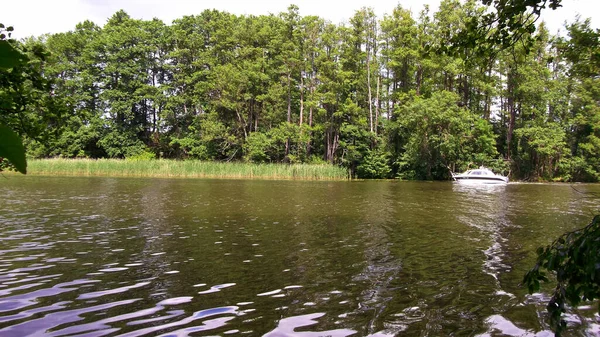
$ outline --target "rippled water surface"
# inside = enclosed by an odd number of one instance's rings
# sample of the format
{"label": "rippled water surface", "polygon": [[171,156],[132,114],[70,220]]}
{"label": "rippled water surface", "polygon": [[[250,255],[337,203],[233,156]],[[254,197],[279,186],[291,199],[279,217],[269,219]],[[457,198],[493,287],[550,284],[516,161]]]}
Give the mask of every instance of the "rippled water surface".
{"label": "rippled water surface", "polygon": [[[548,243],[561,233],[587,224],[600,204],[585,192],[600,192],[600,186],[516,184],[490,188],[461,187],[450,183],[366,182],[299,182],[157,179],[67,178],[7,176],[0,181],[0,336],[279,336],[549,336],[544,309],[547,293],[528,295],[518,284],[533,261],[535,247]],[[592,336],[600,332],[594,305],[573,309],[567,319],[571,327],[568,336]]]}

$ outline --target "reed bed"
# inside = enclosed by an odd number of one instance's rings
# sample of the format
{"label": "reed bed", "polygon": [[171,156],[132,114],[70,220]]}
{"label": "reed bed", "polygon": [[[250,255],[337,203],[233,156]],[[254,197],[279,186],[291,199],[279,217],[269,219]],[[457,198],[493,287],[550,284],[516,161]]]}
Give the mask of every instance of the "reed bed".
{"label": "reed bed", "polygon": [[35,175],[91,176],[134,177],[162,177],[185,178],[212,178],[290,180],[348,180],[348,174],[345,169],[331,165],[291,164],[269,164],[208,162],[192,160],[181,161],[171,160],[129,160],[107,159],[34,159],[28,161],[28,174]]}

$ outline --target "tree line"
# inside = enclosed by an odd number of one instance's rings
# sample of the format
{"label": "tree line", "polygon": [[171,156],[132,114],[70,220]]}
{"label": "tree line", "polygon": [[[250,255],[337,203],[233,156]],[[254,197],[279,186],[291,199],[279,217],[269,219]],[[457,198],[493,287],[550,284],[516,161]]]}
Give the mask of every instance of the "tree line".
{"label": "tree line", "polygon": [[27,61],[12,69],[0,69],[0,122],[21,133],[30,157],[105,158],[161,158],[290,163],[329,163],[346,167],[352,176],[362,178],[449,179],[450,170],[459,171],[482,164],[522,180],[599,181],[600,169],[600,31],[591,28],[589,19],[567,24],[565,36],[551,35],[542,22],[536,29],[519,31],[524,38],[509,47],[498,45],[483,50],[458,40],[473,18],[484,16],[487,8],[472,1],[443,0],[434,14],[425,6],[417,15],[399,5],[392,12],[379,19],[369,7],[357,10],[347,23],[335,24],[316,16],[299,16],[299,8],[293,5],[284,13],[257,16],[237,15],[211,9],[175,20],[170,26],[159,20],[137,20],[122,11],[116,12],[103,27],[86,20],[68,32],[9,42],[27,56]]}

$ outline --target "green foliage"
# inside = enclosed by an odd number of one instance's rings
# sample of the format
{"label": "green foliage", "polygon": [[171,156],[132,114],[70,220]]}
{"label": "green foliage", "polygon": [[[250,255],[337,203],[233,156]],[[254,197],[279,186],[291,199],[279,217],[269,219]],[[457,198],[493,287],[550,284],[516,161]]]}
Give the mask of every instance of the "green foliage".
{"label": "green foliage", "polygon": [[182,149],[186,156],[192,158],[196,159],[205,160],[209,159],[208,151],[206,145],[204,145],[200,139],[190,136],[182,138],[176,138],[172,139],[169,145],[175,147]]}
{"label": "green foliage", "polygon": [[600,176],[598,173],[597,168],[593,167],[585,158],[578,156],[571,157],[561,160],[559,167],[560,171],[562,175],[559,178],[559,180],[564,181],[573,181],[592,182],[596,182],[600,180]]}
{"label": "green foliage", "polygon": [[21,52],[13,45],[15,41],[10,39],[11,34],[15,29],[11,26],[6,27],[4,24],[0,23],[0,69],[6,70],[14,68],[19,66],[27,61],[27,56]]}
{"label": "green foliage", "polygon": [[246,160],[256,163],[261,163],[268,162],[270,159],[269,154],[271,145],[271,141],[266,134],[258,132],[252,132],[249,136],[244,146],[244,151]]}
{"label": "green foliage", "polygon": [[[8,160],[16,170],[23,174],[26,174],[27,168],[27,164],[25,154],[25,149],[19,136],[10,128],[4,125],[0,124],[0,162],[4,159]],[[6,27],[0,23],[0,67],[1,75],[5,76],[15,71],[14,69],[21,66],[27,61],[27,57],[12,45],[10,41],[6,40],[6,36],[5,32],[7,32],[9,37],[14,28]],[[4,100],[4,95],[0,95],[0,102],[3,106],[7,104]]]}
{"label": "green foliage", "polygon": [[348,178],[347,171],[340,167],[328,164],[323,165],[293,164],[260,164],[237,162],[210,162],[194,160],[167,160],[163,159],[153,160],[131,160],[109,159],[70,159],[56,158],[54,159],[34,159],[29,161],[29,174],[80,176],[113,176],[136,177],[168,177],[191,178],[262,179],[287,179],[310,180],[344,180]]}
{"label": "green foliage", "polygon": [[[178,19],[169,27],[159,20],[138,20],[119,10],[102,28],[86,20],[71,31],[19,42],[8,40],[0,45],[12,47],[21,62],[12,70],[0,69],[0,122],[23,136],[28,155],[35,157],[98,158],[129,158],[150,153],[160,158],[277,163],[327,162],[347,168],[352,177],[398,177],[406,179],[449,179],[449,167],[457,171],[483,164],[512,175],[511,179],[597,181],[600,176],[600,89],[598,53],[600,49],[599,35],[586,20],[567,26],[568,37],[552,37],[542,25],[532,34],[530,22],[519,16],[510,25],[526,22],[527,28],[511,32],[533,42],[508,48],[492,38],[493,52],[480,54],[485,47],[483,43],[460,48],[461,35],[486,18],[486,8],[473,1],[442,0],[438,11],[431,14],[426,6],[418,15],[400,6],[379,20],[371,8],[358,9],[347,23],[337,25],[313,16],[302,17],[295,5],[279,15],[246,16],[211,10]],[[533,9],[537,4],[511,0],[495,6],[519,4],[520,8],[502,8],[499,16]]]}
{"label": "green foliage", "polygon": [[10,69],[18,66],[26,60],[26,56],[11,45],[11,42],[0,38],[0,69]]}
{"label": "green foliage", "polygon": [[398,129],[399,137],[406,140],[403,150],[395,160],[400,167],[401,177],[420,179],[448,179],[448,167],[454,165],[460,169],[468,167],[472,163],[484,163],[496,157],[497,153],[495,147],[494,137],[491,127],[487,121],[479,119],[467,110],[457,104],[459,98],[455,93],[444,92],[434,93],[431,98],[424,99],[418,98],[398,112],[401,116],[398,120]]}
{"label": "green foliage", "polygon": [[383,151],[379,150],[369,151],[358,166],[357,169],[357,174],[358,178],[367,179],[382,179],[389,178],[391,171],[389,164],[389,154]]}
{"label": "green foliage", "polygon": [[143,151],[136,154],[131,155],[126,157],[126,160],[131,161],[147,161],[156,159],[156,155],[152,152],[148,151]]}
{"label": "green foliage", "polygon": [[[549,282],[547,271],[555,274],[557,285],[547,306],[552,327],[559,337],[566,328],[566,323],[562,318],[562,314],[566,312],[567,305],[576,306],[583,301],[591,301],[600,298],[600,216],[596,216],[589,225],[581,229],[563,234],[550,245],[538,248],[536,264],[524,277],[523,282],[531,294],[540,290],[540,282]],[[600,312],[600,305],[597,310]]]}
{"label": "green foliage", "polygon": [[558,163],[563,155],[569,151],[566,145],[566,135],[563,129],[554,123],[550,123],[543,126],[522,127],[514,132],[518,142],[518,157],[514,160],[521,161],[519,167],[525,168],[527,173],[528,172],[537,176],[533,178],[543,178],[547,180],[553,179],[558,173]]}
{"label": "green foliage", "polygon": [[530,49],[534,42],[532,35],[536,29],[535,23],[539,18],[542,10],[546,8],[555,9],[561,7],[562,0],[480,0],[485,6],[493,6],[493,10],[489,10],[481,15],[470,17],[466,23],[466,28],[451,41],[449,50],[459,53],[461,49],[468,48],[473,49],[477,55],[489,55],[513,46],[519,42]]}
{"label": "green foliage", "polygon": [[4,158],[8,160],[21,173],[26,174],[27,168],[27,164],[25,156],[25,150],[22,144],[21,140],[16,133],[9,128],[5,126],[0,124],[0,158]]}
{"label": "green foliage", "polygon": [[120,132],[116,130],[109,132],[98,141],[98,145],[105,151],[109,158],[125,158],[139,155],[147,152],[147,148],[145,144],[130,133],[123,131]]}

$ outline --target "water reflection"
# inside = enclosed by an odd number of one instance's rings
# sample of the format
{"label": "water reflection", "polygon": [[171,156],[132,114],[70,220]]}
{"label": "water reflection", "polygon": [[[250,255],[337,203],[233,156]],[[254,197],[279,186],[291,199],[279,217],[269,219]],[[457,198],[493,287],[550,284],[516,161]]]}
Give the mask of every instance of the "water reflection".
{"label": "water reflection", "polygon": [[[353,277],[352,281],[364,284],[360,302],[358,304],[358,315],[369,316],[370,320],[366,328],[366,333],[372,335],[383,328],[381,319],[390,301],[394,300],[394,294],[397,290],[390,285],[396,279],[402,267],[401,260],[390,251],[395,241],[389,236],[394,232],[398,211],[392,206],[394,200],[392,196],[397,185],[387,182],[376,185],[367,185],[365,199],[365,205],[362,219],[364,223],[358,233],[362,237],[364,267],[359,273]],[[388,324],[385,328],[386,332],[391,335],[403,330],[404,325],[392,326]]]}
{"label": "water reflection", "polygon": [[[504,288],[500,276],[510,272],[512,267],[505,261],[507,254],[506,247],[509,243],[508,234],[514,226],[510,219],[510,208],[511,204],[510,195],[510,185],[492,185],[468,186],[453,184],[453,190],[457,198],[458,207],[469,208],[469,212],[460,214],[457,218],[461,222],[480,231],[470,238],[481,243],[481,250],[484,256],[481,270],[492,277],[493,287],[487,297],[496,298],[496,303],[500,304],[494,314],[486,318],[484,322],[487,327],[487,332],[477,336],[491,336],[497,333],[509,336],[534,336],[533,332],[518,328],[513,322],[496,312],[502,312],[504,308],[509,308],[519,304],[515,295]],[[542,337],[546,332],[541,332]]]}
{"label": "water reflection", "polygon": [[555,335],[550,331],[541,331],[536,333],[530,330],[521,329],[505,318],[500,315],[493,315],[486,319],[486,322],[489,326],[489,332],[487,333],[477,335],[477,337],[490,337],[494,335],[499,334],[506,336],[525,337],[552,337]]}
{"label": "water reflection", "polygon": [[295,331],[296,329],[317,324],[318,323],[317,319],[325,315],[325,313],[314,313],[310,314],[285,318],[280,321],[277,328],[270,332],[264,335],[264,337],[320,337],[324,336],[339,337],[354,335],[357,331],[346,329],[339,329],[314,332],[306,331],[301,332]]}
{"label": "water reflection", "polygon": [[512,226],[507,216],[509,202],[507,199],[507,185],[467,185],[453,184],[453,191],[457,200],[457,204],[453,207],[458,207],[461,209],[468,209],[468,212],[457,212],[457,217],[460,222],[479,230],[482,234],[475,236],[479,241],[482,237],[489,242],[489,246],[483,250],[485,257],[483,265],[483,271],[495,279],[498,291],[503,293],[498,276],[500,273],[509,271],[511,267],[503,263],[503,245],[507,240],[503,232],[508,228]]}
{"label": "water reflection", "polygon": [[[522,274],[531,263],[533,250],[565,230],[589,221],[588,214],[598,206],[591,201],[575,202],[580,197],[567,186],[518,184],[481,189],[444,183],[358,182],[347,183],[78,178],[9,178],[0,189],[5,197],[0,205],[0,336],[46,335],[51,336],[235,335],[264,336],[415,336],[476,335],[543,336],[547,331],[544,313],[545,295],[527,296],[518,285]],[[572,334],[594,334],[599,325],[592,309],[582,307],[570,311]],[[586,185],[592,191],[600,188]]]}

